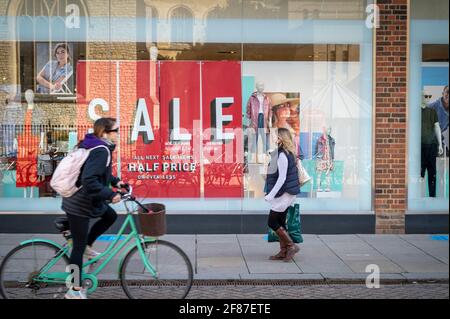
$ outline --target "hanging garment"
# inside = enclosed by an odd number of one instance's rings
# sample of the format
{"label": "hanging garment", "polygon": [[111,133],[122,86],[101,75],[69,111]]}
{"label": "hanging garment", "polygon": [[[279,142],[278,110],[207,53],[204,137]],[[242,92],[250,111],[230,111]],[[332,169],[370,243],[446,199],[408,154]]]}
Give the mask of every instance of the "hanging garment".
{"label": "hanging garment", "polygon": [[335,140],[329,135],[326,137],[322,136],[318,139],[316,149],[316,171],[332,171],[334,168],[334,156]]}
{"label": "hanging garment", "polygon": [[26,187],[39,186],[40,182],[38,174],[38,158],[40,138],[38,135],[35,135],[32,129],[32,110],[27,110],[25,117],[25,123],[23,131],[18,137],[18,150],[16,168],[17,179],[16,180],[16,187]]}

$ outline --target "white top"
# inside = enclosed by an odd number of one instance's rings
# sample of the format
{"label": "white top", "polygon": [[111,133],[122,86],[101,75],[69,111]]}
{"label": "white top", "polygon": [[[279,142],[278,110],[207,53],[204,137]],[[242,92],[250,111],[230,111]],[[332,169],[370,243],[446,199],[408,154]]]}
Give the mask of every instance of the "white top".
{"label": "white top", "polygon": [[259,113],[264,113],[263,102],[264,104],[264,95],[259,93],[258,92],[257,97],[259,101]]}
{"label": "white top", "polygon": [[278,212],[284,212],[295,200],[297,196],[288,193],[284,193],[281,197],[275,198],[276,195],[279,191],[285,182],[287,177],[288,159],[285,153],[281,152],[279,155],[277,163],[279,176],[275,185],[269,194],[265,196],[266,201],[268,201],[271,205],[271,210]]}

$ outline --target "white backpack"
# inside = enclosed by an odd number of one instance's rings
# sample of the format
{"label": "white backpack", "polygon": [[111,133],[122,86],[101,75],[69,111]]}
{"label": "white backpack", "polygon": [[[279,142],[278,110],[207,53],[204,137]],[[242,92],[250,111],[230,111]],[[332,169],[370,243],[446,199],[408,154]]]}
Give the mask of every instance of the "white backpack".
{"label": "white backpack", "polygon": [[55,171],[50,182],[50,186],[59,194],[63,197],[70,197],[78,191],[82,187],[77,187],[76,184],[81,171],[83,165],[87,159],[91,151],[98,148],[103,148],[107,149],[108,153],[108,158],[106,166],[110,164],[111,159],[111,155],[109,150],[105,145],[101,145],[90,149],[79,148],[71,152],[60,162]]}

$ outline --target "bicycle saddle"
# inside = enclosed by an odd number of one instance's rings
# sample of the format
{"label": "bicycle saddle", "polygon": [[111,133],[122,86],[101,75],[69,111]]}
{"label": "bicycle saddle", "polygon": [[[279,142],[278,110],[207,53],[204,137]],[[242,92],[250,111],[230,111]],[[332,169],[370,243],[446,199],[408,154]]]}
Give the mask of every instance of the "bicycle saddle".
{"label": "bicycle saddle", "polygon": [[66,231],[70,229],[68,219],[67,217],[57,217],[59,218],[55,219],[54,224],[58,231],[62,232]]}

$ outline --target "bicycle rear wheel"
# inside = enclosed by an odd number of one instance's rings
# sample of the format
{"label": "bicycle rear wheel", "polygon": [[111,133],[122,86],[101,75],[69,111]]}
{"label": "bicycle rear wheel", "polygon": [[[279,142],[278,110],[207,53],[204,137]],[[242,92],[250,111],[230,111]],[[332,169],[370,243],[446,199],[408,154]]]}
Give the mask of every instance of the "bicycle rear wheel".
{"label": "bicycle rear wheel", "polygon": [[120,278],[123,289],[126,295],[131,299],[184,299],[189,292],[192,285],[193,277],[193,271],[191,263],[188,257],[178,246],[166,241],[159,240],[157,241],[146,241],[144,249],[147,260],[155,269],[157,273],[154,277],[145,267],[137,246],[132,249],[126,256],[120,268]]}
{"label": "bicycle rear wheel", "polygon": [[17,246],[6,255],[0,266],[0,293],[3,298],[8,299],[49,299],[62,298],[67,290],[65,283],[47,283],[39,282],[33,279],[40,273],[40,270],[56,257],[61,256],[56,263],[48,272],[65,272],[69,261],[68,257],[57,246],[44,242],[34,242]]}

